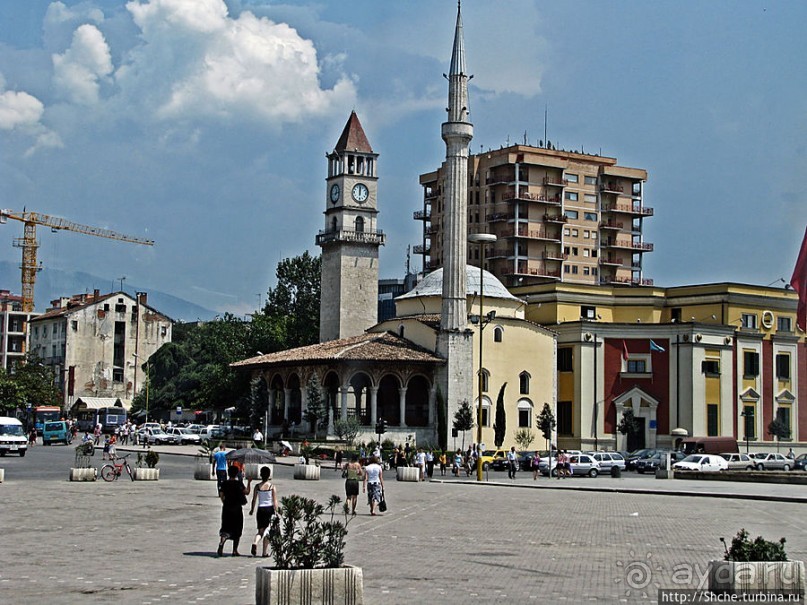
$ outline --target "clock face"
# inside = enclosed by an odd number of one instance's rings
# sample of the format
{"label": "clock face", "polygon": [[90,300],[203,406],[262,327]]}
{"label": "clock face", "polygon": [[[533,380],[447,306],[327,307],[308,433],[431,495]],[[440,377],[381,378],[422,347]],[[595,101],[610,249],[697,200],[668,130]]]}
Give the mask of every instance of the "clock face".
{"label": "clock face", "polygon": [[365,202],[368,198],[369,194],[368,188],[364,184],[360,183],[354,186],[352,190],[352,196],[355,201],[361,203]]}
{"label": "clock face", "polygon": [[340,188],[338,184],[333,184],[330,190],[330,199],[332,203],[336,203],[339,199],[340,195]]}

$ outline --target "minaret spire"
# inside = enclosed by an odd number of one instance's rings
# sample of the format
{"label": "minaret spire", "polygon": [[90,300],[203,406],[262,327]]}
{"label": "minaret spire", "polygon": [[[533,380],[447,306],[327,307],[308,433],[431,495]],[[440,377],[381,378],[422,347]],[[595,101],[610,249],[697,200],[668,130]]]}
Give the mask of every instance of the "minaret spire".
{"label": "minaret spire", "polygon": [[442,137],[446,145],[446,181],[445,200],[446,206],[443,248],[444,252],[441,329],[453,331],[463,329],[467,326],[466,295],[467,227],[467,177],[469,145],[473,135],[473,126],[468,120],[468,77],[466,73],[463,31],[460,2],[459,1],[449,77],[448,110],[447,121],[442,124]]}

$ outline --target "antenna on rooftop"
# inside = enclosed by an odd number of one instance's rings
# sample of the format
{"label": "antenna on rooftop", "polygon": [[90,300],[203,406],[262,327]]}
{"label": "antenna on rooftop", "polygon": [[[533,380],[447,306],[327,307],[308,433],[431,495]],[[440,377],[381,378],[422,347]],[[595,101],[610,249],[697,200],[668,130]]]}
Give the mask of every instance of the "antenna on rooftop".
{"label": "antenna on rooftop", "polygon": [[548,112],[548,106],[549,105],[545,104],[544,125],[544,141],[548,140],[547,134]]}

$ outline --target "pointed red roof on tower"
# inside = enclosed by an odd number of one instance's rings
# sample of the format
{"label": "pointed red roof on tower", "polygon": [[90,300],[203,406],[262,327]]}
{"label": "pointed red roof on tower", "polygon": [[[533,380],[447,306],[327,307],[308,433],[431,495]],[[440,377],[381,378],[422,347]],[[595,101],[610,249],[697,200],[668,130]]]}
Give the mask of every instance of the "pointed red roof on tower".
{"label": "pointed red roof on tower", "polygon": [[352,111],[350,116],[338,141],[335,147],[335,151],[354,151],[364,153],[373,153],[372,149],[355,111]]}

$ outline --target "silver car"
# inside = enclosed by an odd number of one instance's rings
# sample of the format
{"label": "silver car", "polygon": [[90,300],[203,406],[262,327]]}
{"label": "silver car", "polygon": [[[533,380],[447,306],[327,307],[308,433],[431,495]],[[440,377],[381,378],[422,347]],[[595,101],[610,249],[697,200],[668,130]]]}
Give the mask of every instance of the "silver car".
{"label": "silver car", "polygon": [[757,470],[764,470],[768,469],[773,470],[781,470],[788,471],[792,468],[794,464],[793,460],[785,457],[784,455],[776,453],[757,453],[754,457],[754,461]]}
{"label": "silver car", "polygon": [[201,443],[201,438],[199,434],[193,432],[187,428],[173,427],[166,430],[166,433],[174,438],[174,442],[182,445],[191,444],[197,445]]}
{"label": "silver car", "polygon": [[167,445],[176,443],[174,436],[169,435],[159,428],[145,428],[138,431],[139,443],[146,443],[150,445]]}
{"label": "silver car", "polygon": [[617,452],[587,452],[593,459],[599,463],[600,472],[608,474],[613,466],[618,466],[622,471],[626,471],[626,463],[624,457]]}
{"label": "silver car", "polygon": [[734,453],[724,453],[720,455],[728,462],[728,470],[755,470],[755,461],[748,454]]}

